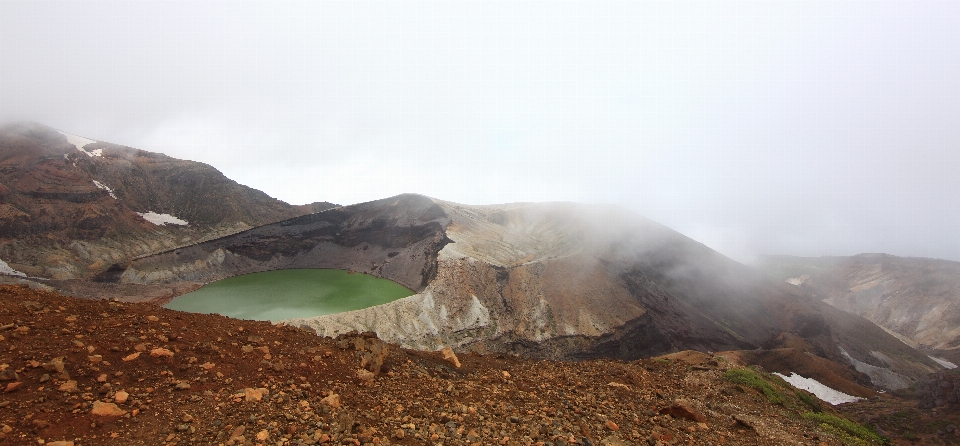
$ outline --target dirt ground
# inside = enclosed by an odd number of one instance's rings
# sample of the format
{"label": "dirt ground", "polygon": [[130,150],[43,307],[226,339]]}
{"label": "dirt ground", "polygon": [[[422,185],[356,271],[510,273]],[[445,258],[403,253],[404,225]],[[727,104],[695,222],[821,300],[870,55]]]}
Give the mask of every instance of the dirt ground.
{"label": "dirt ground", "polygon": [[704,354],[691,354],[629,362],[602,360],[578,362],[533,361],[507,356],[408,351],[382,342],[371,334],[349,334],[331,340],[294,327],[172,311],[149,304],[73,298],[20,286],[3,285],[0,294],[0,444],[123,445],[192,444],[206,445],[271,444],[536,445],[705,444],[833,445],[842,443],[815,423],[803,418],[794,397],[775,405],[764,393],[724,379],[724,371],[741,366],[729,358]]}

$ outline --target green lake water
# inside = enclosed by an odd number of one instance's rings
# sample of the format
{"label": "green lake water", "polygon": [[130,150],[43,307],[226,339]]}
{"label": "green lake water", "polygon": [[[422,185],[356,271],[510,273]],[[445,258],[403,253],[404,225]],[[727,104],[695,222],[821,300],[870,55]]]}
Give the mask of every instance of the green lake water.
{"label": "green lake water", "polygon": [[239,319],[279,321],[286,318],[319,316],[366,308],[390,302],[414,294],[414,292],[392,281],[364,274],[331,269],[289,269],[241,275],[210,283],[192,292],[173,299],[164,308],[197,313],[215,313]]}

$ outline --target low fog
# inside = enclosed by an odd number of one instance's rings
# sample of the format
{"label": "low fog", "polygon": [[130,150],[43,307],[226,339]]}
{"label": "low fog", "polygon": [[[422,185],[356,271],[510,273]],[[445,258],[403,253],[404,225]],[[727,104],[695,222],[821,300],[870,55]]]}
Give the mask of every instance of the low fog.
{"label": "low fog", "polygon": [[294,204],[325,200],[346,205],[410,191],[469,205],[540,200],[617,204],[669,226],[739,261],[750,262],[759,254],[844,255],[871,252],[960,260],[960,34],[960,2],[286,2],[20,2],[1,0],[0,5],[0,122],[34,120],[70,133],[212,164],[232,179]]}

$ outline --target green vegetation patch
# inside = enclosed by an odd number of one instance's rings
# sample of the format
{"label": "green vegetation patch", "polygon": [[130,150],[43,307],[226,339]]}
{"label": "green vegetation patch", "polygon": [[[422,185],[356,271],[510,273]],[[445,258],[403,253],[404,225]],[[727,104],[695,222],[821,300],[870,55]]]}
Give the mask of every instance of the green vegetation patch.
{"label": "green vegetation patch", "polygon": [[766,396],[768,400],[776,404],[785,404],[786,398],[758,373],[752,370],[734,368],[726,371],[723,376],[729,381],[734,383],[752,388],[761,392]]}
{"label": "green vegetation patch", "polygon": [[888,445],[890,440],[869,428],[849,420],[825,413],[819,413],[807,412],[802,415],[806,419],[818,423],[821,429],[833,435],[847,445],[867,446],[872,445]]}
{"label": "green vegetation patch", "polygon": [[275,321],[298,317],[311,317],[356,310],[387,303],[414,294],[412,291],[392,281],[364,274],[332,269],[290,269],[249,274],[232,277],[208,284],[195,291],[174,299],[164,307],[176,310],[198,313],[216,313],[239,319],[266,320]]}

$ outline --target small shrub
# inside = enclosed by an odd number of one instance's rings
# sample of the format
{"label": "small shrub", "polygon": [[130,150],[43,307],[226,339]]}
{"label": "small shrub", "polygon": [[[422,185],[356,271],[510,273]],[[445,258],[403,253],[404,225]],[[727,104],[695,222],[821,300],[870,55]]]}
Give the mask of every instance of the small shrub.
{"label": "small shrub", "polygon": [[848,445],[866,446],[873,445],[884,445],[889,444],[889,440],[871,429],[849,420],[825,413],[819,413],[807,412],[802,415],[805,419],[817,422],[822,430],[829,432]]}

